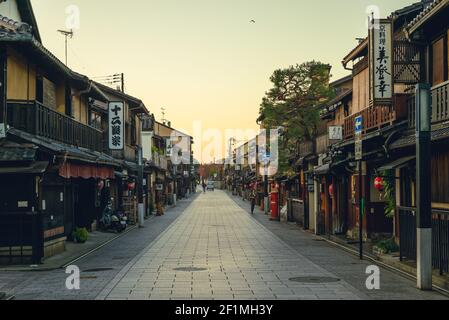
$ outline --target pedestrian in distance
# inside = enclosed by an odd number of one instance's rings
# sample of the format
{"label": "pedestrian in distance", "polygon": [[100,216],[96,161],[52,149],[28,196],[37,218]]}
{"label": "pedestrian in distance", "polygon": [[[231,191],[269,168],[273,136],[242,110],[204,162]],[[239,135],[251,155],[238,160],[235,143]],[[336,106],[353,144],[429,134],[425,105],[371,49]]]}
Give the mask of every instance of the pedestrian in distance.
{"label": "pedestrian in distance", "polygon": [[203,180],[202,188],[203,186],[203,193],[206,193],[206,190],[207,186],[205,182]]}
{"label": "pedestrian in distance", "polygon": [[251,214],[255,214],[254,213],[256,202],[256,192],[254,188],[252,189],[251,189],[249,197],[251,204]]}

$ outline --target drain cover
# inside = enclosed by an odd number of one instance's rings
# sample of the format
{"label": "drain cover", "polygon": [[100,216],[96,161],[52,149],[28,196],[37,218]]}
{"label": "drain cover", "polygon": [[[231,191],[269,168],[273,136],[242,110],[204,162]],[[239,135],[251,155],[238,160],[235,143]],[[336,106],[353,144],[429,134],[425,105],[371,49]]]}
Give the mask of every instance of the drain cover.
{"label": "drain cover", "polygon": [[320,277],[306,276],[304,277],[299,277],[291,278],[288,280],[293,282],[308,283],[333,283],[338,282],[341,280],[337,278],[327,277]]}
{"label": "drain cover", "polygon": [[208,269],[206,268],[190,267],[181,267],[173,269],[176,271],[191,272],[196,272],[205,271]]}
{"label": "drain cover", "polygon": [[92,268],[94,269],[89,269],[82,271],[86,273],[99,272],[110,271],[114,269],[112,268]]}

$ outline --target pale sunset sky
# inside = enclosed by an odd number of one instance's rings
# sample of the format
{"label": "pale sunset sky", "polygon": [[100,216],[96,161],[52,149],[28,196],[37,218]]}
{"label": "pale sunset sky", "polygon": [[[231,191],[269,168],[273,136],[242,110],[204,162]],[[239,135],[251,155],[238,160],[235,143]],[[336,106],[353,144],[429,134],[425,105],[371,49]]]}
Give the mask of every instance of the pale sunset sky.
{"label": "pale sunset sky", "polygon": [[[315,59],[333,65],[333,81],[349,73],[341,67],[341,60],[357,43],[356,38],[367,36],[366,17],[366,8],[371,5],[379,5],[381,17],[385,17],[395,10],[411,4],[413,0],[255,0],[135,0],[122,1],[100,0],[32,0],[44,45],[64,62],[64,38],[56,30],[65,28],[66,8],[71,4],[80,8],[80,28],[69,42],[69,66],[76,71],[92,77],[124,72],[126,79],[126,92],[143,100],[151,112],[161,119],[161,107],[167,108],[166,115],[174,127],[192,134],[192,121],[202,121],[202,129],[257,129],[256,120],[261,99],[270,87],[269,77],[275,69]],[[257,23],[250,23],[253,18]]]}

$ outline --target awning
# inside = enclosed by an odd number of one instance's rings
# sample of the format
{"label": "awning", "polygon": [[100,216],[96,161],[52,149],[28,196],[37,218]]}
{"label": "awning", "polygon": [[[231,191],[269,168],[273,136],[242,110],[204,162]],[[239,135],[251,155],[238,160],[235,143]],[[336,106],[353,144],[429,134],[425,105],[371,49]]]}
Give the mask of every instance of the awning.
{"label": "awning", "polygon": [[42,162],[34,162],[32,165],[24,167],[0,167],[0,174],[41,174],[45,172],[49,163],[46,161],[40,161]]}
{"label": "awning", "polygon": [[376,170],[378,172],[386,171],[400,168],[405,166],[409,163],[416,160],[416,156],[407,156],[409,157],[404,157],[396,160],[385,165],[384,165]]}
{"label": "awning", "polygon": [[315,174],[320,175],[325,175],[329,173],[330,171],[330,164],[327,164],[323,165],[315,167],[314,172]]}
{"label": "awning", "polygon": [[115,179],[115,173],[113,167],[98,166],[85,164],[77,164],[70,162],[65,162],[59,169],[59,175],[64,178],[68,179],[73,178],[78,178],[89,179],[93,178],[98,179]]}

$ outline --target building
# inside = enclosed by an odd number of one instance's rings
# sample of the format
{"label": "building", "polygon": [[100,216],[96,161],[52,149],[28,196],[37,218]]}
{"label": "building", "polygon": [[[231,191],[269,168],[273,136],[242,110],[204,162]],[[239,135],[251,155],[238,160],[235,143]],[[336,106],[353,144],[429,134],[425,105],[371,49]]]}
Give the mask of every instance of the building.
{"label": "building", "polygon": [[[66,240],[72,238],[72,232],[78,227],[93,230],[107,201],[103,186],[115,179],[114,173],[122,164],[106,152],[104,144],[104,128],[105,118],[100,114],[96,118],[98,108],[107,105],[108,97],[88,78],[69,69],[42,45],[30,1],[10,1],[0,3],[0,68],[5,71],[0,74],[0,124],[2,132],[0,136],[0,192],[2,196],[0,204],[1,227],[0,236],[1,255],[12,261],[17,257],[31,259],[35,262],[64,250]],[[14,19],[3,15],[11,14]]]}

